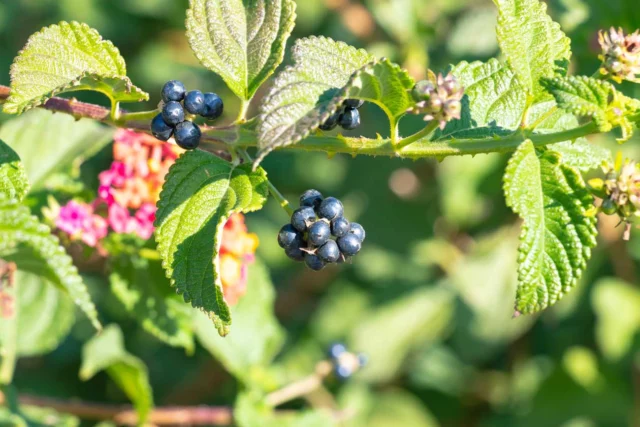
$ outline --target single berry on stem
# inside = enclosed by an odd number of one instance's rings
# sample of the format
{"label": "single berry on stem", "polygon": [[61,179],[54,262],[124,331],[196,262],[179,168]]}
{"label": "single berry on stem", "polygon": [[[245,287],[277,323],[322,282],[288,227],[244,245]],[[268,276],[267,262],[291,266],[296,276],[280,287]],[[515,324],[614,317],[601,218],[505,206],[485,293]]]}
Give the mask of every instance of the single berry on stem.
{"label": "single berry on stem", "polygon": [[162,89],[162,100],[166,103],[173,101],[182,101],[185,95],[186,91],[184,84],[182,82],[175,80],[171,80],[164,85]]}
{"label": "single berry on stem", "polygon": [[291,223],[298,231],[303,232],[307,231],[308,227],[311,223],[315,222],[317,218],[316,214],[313,208],[309,207],[302,207],[293,212],[291,219]]}
{"label": "single berry on stem", "polygon": [[204,95],[200,90],[194,90],[187,93],[184,100],[184,108],[190,113],[196,115],[202,114],[205,110],[205,99]]}
{"label": "single berry on stem", "polygon": [[358,223],[352,222],[350,228],[349,233],[350,233],[354,235],[362,242],[364,242],[366,235],[364,228]]}
{"label": "single berry on stem", "polygon": [[355,109],[361,108],[364,104],[365,101],[356,99],[348,99],[343,102],[344,106],[348,108]]}
{"label": "single berry on stem", "polygon": [[334,129],[338,124],[339,119],[341,114],[341,110],[339,110],[333,114],[323,123],[318,128],[324,131],[329,131]]}
{"label": "single berry on stem", "polygon": [[343,215],[344,208],[341,202],[337,199],[333,197],[328,197],[322,201],[318,209],[318,213],[320,217],[325,218],[331,221],[332,220]]}
{"label": "single berry on stem", "polygon": [[176,126],[175,134],[174,134],[176,142],[181,148],[189,150],[197,148],[200,142],[201,135],[201,131],[197,125],[190,121],[184,121]]}
{"label": "single berry on stem", "polygon": [[170,138],[173,133],[173,127],[166,123],[163,118],[161,113],[153,117],[151,124],[151,131],[154,137],[162,141],[166,141]]}
{"label": "single berry on stem", "polygon": [[282,227],[278,235],[278,243],[281,247],[285,249],[290,247],[295,246],[299,247],[300,243],[303,239],[303,235],[290,224],[286,224],[286,225]]}
{"label": "single berry on stem", "polygon": [[202,116],[208,119],[213,120],[219,118],[223,113],[224,109],[224,105],[222,100],[217,94],[213,93],[204,93],[205,104],[205,108]]}
{"label": "single berry on stem", "polygon": [[339,124],[343,129],[347,130],[351,130],[355,129],[360,126],[360,115],[358,109],[346,108],[344,112],[340,115],[339,120]]}
{"label": "single berry on stem", "polygon": [[166,123],[172,126],[176,126],[180,123],[184,121],[185,118],[183,105],[176,101],[170,101],[163,106],[162,113],[162,117]]}
{"label": "single berry on stem", "polygon": [[311,207],[315,209],[319,206],[323,199],[322,194],[318,191],[314,189],[311,189],[306,191],[301,195],[300,200],[300,207]]}
{"label": "single berry on stem", "polygon": [[337,239],[337,243],[343,255],[348,256],[354,256],[360,251],[362,243],[356,235],[350,233],[343,237]]}
{"label": "single berry on stem", "polygon": [[305,252],[302,251],[302,247],[306,246],[306,242],[302,241],[297,245],[286,248],[285,249],[285,254],[291,259],[295,261],[299,261],[300,262],[305,260]]}
{"label": "single berry on stem", "polygon": [[319,271],[323,269],[326,265],[324,261],[323,261],[316,255],[308,253],[305,253],[304,257],[305,263],[309,268],[315,271]]}
{"label": "single berry on stem", "polygon": [[321,246],[329,240],[331,233],[330,225],[325,221],[320,220],[312,224],[308,229],[308,239],[311,244],[315,246]]}
{"label": "single berry on stem", "polygon": [[336,237],[342,237],[346,235],[350,230],[351,225],[347,219],[342,216],[339,216],[332,221],[331,226],[332,235]]}
{"label": "single berry on stem", "polygon": [[338,261],[341,256],[340,251],[337,244],[334,240],[329,240],[317,249],[316,255],[324,261],[328,263],[334,263]]}

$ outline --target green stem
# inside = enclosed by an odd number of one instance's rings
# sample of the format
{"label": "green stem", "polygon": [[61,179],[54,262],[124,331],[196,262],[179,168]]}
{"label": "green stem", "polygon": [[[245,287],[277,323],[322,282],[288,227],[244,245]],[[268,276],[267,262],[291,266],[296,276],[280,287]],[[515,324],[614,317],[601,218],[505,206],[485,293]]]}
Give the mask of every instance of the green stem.
{"label": "green stem", "polygon": [[241,102],[239,111],[238,115],[236,119],[236,123],[242,123],[247,120],[246,119],[246,115],[251,101],[242,99],[241,98]]}
{"label": "green stem", "polygon": [[439,122],[435,120],[430,122],[429,122],[425,128],[415,134],[400,140],[400,142],[396,144],[396,148],[398,151],[421,139],[429,137],[437,128],[439,124]]}
{"label": "green stem", "polygon": [[127,123],[144,122],[150,122],[160,111],[156,109],[154,110],[138,112],[133,112],[121,113],[119,118],[113,123],[118,126],[122,126],[126,127]]}
{"label": "green stem", "polygon": [[538,126],[550,117],[558,110],[558,106],[554,106],[554,107],[540,117],[532,124],[528,126],[527,125],[527,129],[532,130],[536,129]]}

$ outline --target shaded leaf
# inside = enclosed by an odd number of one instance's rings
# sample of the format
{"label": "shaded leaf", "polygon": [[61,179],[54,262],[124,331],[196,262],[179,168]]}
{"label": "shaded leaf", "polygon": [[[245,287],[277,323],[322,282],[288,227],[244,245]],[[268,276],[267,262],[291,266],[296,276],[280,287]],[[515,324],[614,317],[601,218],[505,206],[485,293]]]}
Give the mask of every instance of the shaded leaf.
{"label": "shaded leaf", "polygon": [[253,427],[257,426],[264,427],[332,427],[336,424],[330,412],[321,410],[313,410],[292,411],[282,414],[276,414],[274,408],[264,403],[264,397],[255,392],[246,391],[239,394],[234,407],[234,420],[239,427]]}
{"label": "shaded leaf", "polygon": [[29,190],[29,182],[24,169],[23,165],[18,155],[0,139],[0,194],[7,199],[14,199],[21,201]]}

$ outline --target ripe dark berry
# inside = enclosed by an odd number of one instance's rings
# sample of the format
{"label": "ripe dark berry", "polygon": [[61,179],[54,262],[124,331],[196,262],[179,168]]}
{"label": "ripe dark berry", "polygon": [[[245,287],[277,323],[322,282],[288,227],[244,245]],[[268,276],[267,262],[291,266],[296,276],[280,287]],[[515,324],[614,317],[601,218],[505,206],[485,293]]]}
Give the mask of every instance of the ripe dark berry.
{"label": "ripe dark berry", "polygon": [[361,108],[364,104],[365,101],[356,99],[348,99],[343,102],[344,106],[348,108],[355,109]]}
{"label": "ripe dark berry", "polygon": [[304,257],[305,263],[309,268],[315,271],[319,271],[323,269],[325,266],[325,262],[321,260],[318,256],[312,254],[306,253],[305,253]]}
{"label": "ripe dark berry", "polygon": [[205,99],[204,95],[200,90],[194,90],[187,93],[184,100],[184,108],[190,113],[196,115],[202,114],[205,110]]}
{"label": "ripe dark berry", "polygon": [[317,221],[308,228],[308,239],[311,244],[315,246],[320,246],[329,240],[331,233],[330,224],[324,221]]}
{"label": "ripe dark berry", "polygon": [[316,208],[319,206],[323,199],[322,194],[318,191],[314,189],[311,189],[306,191],[301,195],[300,200],[300,206],[304,206]]}
{"label": "ripe dark berry", "polygon": [[173,127],[166,123],[163,118],[161,114],[157,114],[153,119],[151,123],[151,131],[154,137],[158,139],[163,141],[167,141],[171,136],[173,132]]}
{"label": "ripe dark berry", "polygon": [[346,346],[342,343],[333,343],[330,347],[328,351],[328,356],[333,359],[337,359],[341,355],[347,351]]}
{"label": "ripe dark berry", "polygon": [[340,381],[344,381],[348,379],[353,375],[353,371],[350,367],[343,365],[338,364],[335,368],[334,373],[335,377]]}
{"label": "ripe dark berry", "polygon": [[[295,261],[304,261],[305,259],[305,254],[306,253],[301,250],[301,246],[291,246],[293,247],[285,248],[285,254],[291,259]],[[303,242],[301,242],[301,245],[307,245]]]}
{"label": "ripe dark berry", "polygon": [[340,110],[330,116],[326,121],[319,126],[319,130],[320,129],[324,131],[328,131],[332,130],[338,125],[338,121],[341,114]]}
{"label": "ripe dark berry", "polygon": [[302,207],[294,211],[291,219],[291,223],[298,231],[303,232],[307,231],[308,226],[312,223],[316,221],[317,217],[315,212],[313,208],[309,207]]}
{"label": "ripe dark berry", "polygon": [[185,120],[184,112],[184,108],[179,102],[175,101],[170,101],[163,106],[162,112],[162,116],[165,122],[171,126],[176,126]]}
{"label": "ripe dark berry", "polygon": [[197,148],[200,142],[201,135],[201,131],[197,125],[190,121],[184,121],[177,125],[174,136],[177,144],[182,148],[188,150]]}
{"label": "ripe dark berry", "polygon": [[340,115],[339,120],[339,124],[343,129],[347,130],[351,130],[355,129],[360,126],[360,115],[358,109],[345,108],[345,111]]}
{"label": "ripe dark berry", "polygon": [[359,224],[352,221],[349,232],[350,233],[356,236],[362,242],[364,242],[366,235],[364,228]]}
{"label": "ripe dark berry", "polygon": [[295,229],[291,224],[287,224],[282,227],[278,235],[278,244],[283,248],[288,248],[294,246],[299,246],[302,240],[302,234]]}
{"label": "ripe dark berry", "polygon": [[344,209],[342,203],[337,199],[333,197],[328,197],[322,201],[318,209],[318,213],[320,217],[325,218],[331,221],[336,218],[343,215]]}
{"label": "ripe dark berry", "polygon": [[218,95],[214,93],[204,93],[205,104],[205,108],[202,116],[208,119],[213,120],[218,118],[223,114],[224,106],[222,99]]}
{"label": "ripe dark berry", "polygon": [[343,255],[348,256],[354,256],[360,251],[362,243],[356,235],[350,233],[345,236],[337,239],[337,243]]}
{"label": "ripe dark berry", "polygon": [[181,82],[176,80],[172,80],[165,84],[162,90],[162,98],[165,103],[172,101],[182,101],[185,95],[186,91],[184,84]]}
{"label": "ripe dark berry", "polygon": [[329,240],[317,249],[316,255],[324,261],[328,263],[334,263],[338,261],[341,257],[340,251],[337,244],[334,240]]}
{"label": "ripe dark berry", "polygon": [[341,216],[339,216],[332,221],[331,226],[331,231],[333,236],[338,237],[342,237],[349,233],[351,225],[348,220]]}

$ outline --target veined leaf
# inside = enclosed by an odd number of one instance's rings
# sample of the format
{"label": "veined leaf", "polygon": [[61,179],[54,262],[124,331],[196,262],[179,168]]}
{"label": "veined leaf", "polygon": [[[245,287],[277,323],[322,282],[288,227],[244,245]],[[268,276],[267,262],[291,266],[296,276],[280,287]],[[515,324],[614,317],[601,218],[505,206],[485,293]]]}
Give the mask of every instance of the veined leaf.
{"label": "veined leaf", "polygon": [[22,200],[29,190],[29,182],[26,173],[18,155],[0,139],[0,194],[6,199],[14,199],[18,201]]}
{"label": "veined leaf", "polygon": [[534,101],[545,97],[545,93],[540,84],[540,78],[545,77],[550,78],[557,74],[565,75],[571,57],[570,40],[562,31],[559,25],[552,20],[546,13],[546,4],[538,0],[494,0],[499,12],[497,30],[496,28],[499,45],[513,71],[522,85],[530,94]]}
{"label": "veined leaf", "polygon": [[263,373],[259,369],[267,367],[281,348],[284,341],[283,331],[274,314],[273,307],[275,292],[267,271],[263,264],[258,261],[249,267],[247,292],[231,310],[234,319],[234,333],[224,338],[218,336],[209,319],[205,314],[199,312],[195,320],[196,335],[201,343],[216,359],[220,361],[229,372],[246,383],[258,381]]}
{"label": "veined leaf", "polygon": [[63,22],[47,27],[31,36],[24,48],[15,59],[11,69],[11,94],[4,106],[4,111],[8,113],[19,113],[42,104],[57,93],[82,90],[94,90],[102,92],[114,102],[124,102],[148,100],[148,95],[133,85],[126,75],[126,65],[117,48],[110,42],[102,39],[98,32],[85,24]]}
{"label": "veined leaf", "polygon": [[160,263],[126,255],[113,260],[111,267],[112,272],[109,277],[113,293],[122,303],[128,312],[137,319],[144,329],[167,344],[178,347],[184,347],[188,353],[192,353],[194,349],[192,321],[192,311],[189,307],[185,306],[173,290],[168,286],[168,282],[162,270]]}
{"label": "veined leaf", "polygon": [[36,109],[7,121],[0,128],[0,138],[18,153],[27,172],[32,191],[36,191],[47,185],[47,179],[51,174],[62,171],[81,155],[87,156],[98,150],[112,140],[113,128],[106,127],[94,121],[86,119],[76,120],[72,116],[64,114],[56,114],[43,109]]}
{"label": "veined leaf", "polygon": [[530,140],[520,146],[511,159],[505,173],[504,186],[507,204],[524,219],[518,261],[518,287],[516,297],[516,311],[525,314],[534,313],[554,304],[573,288],[581,275],[591,254],[591,248],[595,246],[597,232],[595,219],[586,215],[586,211],[592,206],[593,198],[587,190],[581,176],[577,170],[561,163],[561,155],[549,150],[538,154]]}
{"label": "veined leaf", "polygon": [[144,425],[147,417],[153,406],[153,398],[152,391],[149,381],[147,369],[143,361],[127,352],[125,348],[122,332],[117,325],[113,324],[106,327],[102,333],[94,337],[84,345],[82,352],[82,364],[80,370],[80,378],[85,381],[90,379],[97,373],[104,370],[121,389],[133,403],[138,414],[138,425]]}
{"label": "veined leaf", "polygon": [[243,100],[251,99],[259,87],[275,70],[283,59],[286,42],[295,24],[295,2],[291,0],[190,0],[190,8],[187,12],[187,37],[196,56],[204,66],[220,75],[234,93]]}
{"label": "veined leaf", "polygon": [[257,162],[273,149],[294,144],[307,136],[335,111],[335,105],[331,102],[349,82],[354,73],[376,59],[364,51],[324,37],[311,37],[298,40],[293,47],[292,52],[294,65],[288,67],[276,78],[273,86],[262,103],[258,127],[258,140],[260,151]]}
{"label": "veined leaf", "polygon": [[90,298],[88,291],[71,259],[47,226],[39,222],[37,218],[31,215],[28,209],[14,201],[3,200],[0,204],[0,258],[15,262],[19,269],[36,274],[48,280],[70,296],[91,321],[96,330],[101,328],[96,309]]}
{"label": "veined leaf", "polygon": [[260,209],[266,200],[268,193],[266,174],[261,168],[253,172],[250,165],[236,166],[210,154],[200,151],[190,151],[183,154],[171,168],[161,193],[155,225],[159,251],[163,259],[163,266],[167,275],[187,302],[204,311],[210,316],[221,335],[227,335],[231,324],[231,314],[222,292],[222,286],[219,275],[218,253],[221,243],[221,231],[229,216],[235,212],[250,212]]}

